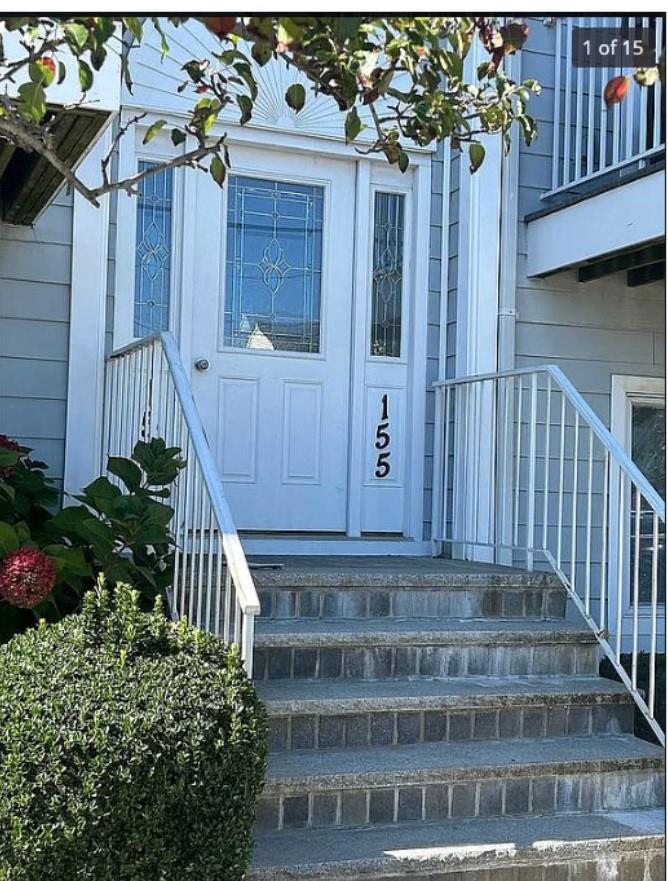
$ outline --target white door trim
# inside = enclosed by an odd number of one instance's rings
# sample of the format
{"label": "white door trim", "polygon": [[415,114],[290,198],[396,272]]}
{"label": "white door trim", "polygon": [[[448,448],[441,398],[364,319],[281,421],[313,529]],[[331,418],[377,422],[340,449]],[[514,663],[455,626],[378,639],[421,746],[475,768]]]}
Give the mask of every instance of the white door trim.
{"label": "white door trim", "polygon": [[[78,492],[88,483],[100,474],[100,459],[103,401],[108,255],[110,195],[103,197],[99,207],[95,207],[75,191],[73,203],[72,254],[67,404],[65,436],[64,489],[66,493]],[[111,126],[108,127],[81,163],[79,173],[83,180],[96,180],[99,175],[99,163],[111,147]]]}
{"label": "white door trim", "polygon": [[[665,379],[657,377],[630,375],[611,375],[610,431],[627,452],[631,456],[632,403],[645,400],[649,403],[665,403]],[[611,470],[609,515],[608,530],[611,537],[610,550],[610,570],[608,576],[608,594],[610,599],[609,618],[610,622],[616,622],[618,613],[617,594],[617,563],[620,550],[617,541],[617,534],[619,503],[619,484],[618,469]],[[629,632],[630,622],[633,617],[633,608],[630,600],[629,583],[625,576],[623,588],[625,599],[622,609],[623,632]],[[641,639],[649,635],[651,611],[648,606],[638,605],[639,631]],[[620,551],[624,554],[623,571],[628,574],[630,539],[627,528],[623,547]],[[660,611],[658,619],[659,635],[665,634],[665,617]],[[627,514],[629,510],[629,498],[624,502]]]}
{"label": "white door trim", "polygon": [[[494,373],[498,368],[498,310],[499,306],[502,145],[501,135],[495,134],[481,137],[486,153],[482,166],[474,173],[470,173],[466,151],[462,153],[459,162],[459,206],[456,353],[456,377],[463,377],[480,373]],[[453,519],[459,522],[456,531],[461,535],[486,535],[492,531],[493,509],[491,505],[495,472],[493,396],[484,388],[480,405],[490,417],[489,430],[455,467],[453,478]],[[494,562],[494,551],[489,548],[461,545],[453,547],[453,556]],[[484,58],[480,42],[476,40],[466,62],[468,74],[473,77],[477,66]],[[477,487],[472,495],[465,487]]]}

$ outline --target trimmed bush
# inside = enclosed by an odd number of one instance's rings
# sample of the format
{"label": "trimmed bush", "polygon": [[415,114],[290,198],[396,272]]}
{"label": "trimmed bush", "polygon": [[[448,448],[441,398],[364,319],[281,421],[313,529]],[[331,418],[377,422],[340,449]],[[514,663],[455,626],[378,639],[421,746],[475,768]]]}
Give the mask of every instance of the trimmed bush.
{"label": "trimmed bush", "polygon": [[172,625],[158,607],[152,614],[139,611],[137,591],[119,585],[112,596],[102,587],[85,595],[83,613],[21,633],[0,649],[0,881],[237,881],[244,877],[251,854],[254,805],[264,779],[266,754],[266,721],[263,707],[245,673],[237,649],[184,624]]}

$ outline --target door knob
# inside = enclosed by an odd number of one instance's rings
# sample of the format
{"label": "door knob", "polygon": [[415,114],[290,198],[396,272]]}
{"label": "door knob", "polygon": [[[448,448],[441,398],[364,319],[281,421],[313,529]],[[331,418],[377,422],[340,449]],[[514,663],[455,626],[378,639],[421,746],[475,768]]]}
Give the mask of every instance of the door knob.
{"label": "door knob", "polygon": [[194,366],[199,372],[203,372],[207,370],[210,366],[209,361],[205,358],[199,358],[194,361]]}

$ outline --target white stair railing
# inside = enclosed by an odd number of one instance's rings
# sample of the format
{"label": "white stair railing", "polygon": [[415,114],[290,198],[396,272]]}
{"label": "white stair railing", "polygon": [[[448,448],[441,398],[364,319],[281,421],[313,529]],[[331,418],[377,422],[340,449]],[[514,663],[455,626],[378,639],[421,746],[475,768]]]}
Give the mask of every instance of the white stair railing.
{"label": "white stair railing", "polygon": [[552,188],[542,196],[548,198],[556,193],[576,188],[585,182],[630,166],[642,167],[665,148],[665,118],[663,89],[659,80],[651,87],[641,87],[632,82],[624,100],[607,110],[603,96],[606,84],[614,77],[621,75],[634,76],[633,68],[609,67],[575,67],[573,63],[572,42],[574,28],[607,28],[630,34],[630,40],[642,29],[651,34],[651,40],[659,57],[663,47],[663,17],[598,17],[558,17],[555,24],[555,62],[552,164]]}
{"label": "white stair railing", "polygon": [[[436,382],[432,531],[436,552],[449,547],[454,557],[483,560],[534,569],[555,571],[662,744],[666,740],[656,717],[657,681],[657,654],[665,651],[665,502],[557,365],[548,365]],[[649,667],[645,692],[639,683],[645,661]],[[628,673],[622,662],[630,655]]]}
{"label": "white stair railing", "polygon": [[103,439],[103,468],[108,456],[130,456],[136,441],[160,437],[170,446],[178,447],[187,464],[177,478],[169,502],[175,512],[171,526],[176,545],[173,581],[168,595],[173,618],[186,617],[190,623],[239,645],[247,669],[252,670],[254,618],[260,611],[258,596],[224,493],[219,473],[208,443],[175,340],[170,333],[161,333],[137,341],[115,352],[107,359],[105,378],[105,405]]}

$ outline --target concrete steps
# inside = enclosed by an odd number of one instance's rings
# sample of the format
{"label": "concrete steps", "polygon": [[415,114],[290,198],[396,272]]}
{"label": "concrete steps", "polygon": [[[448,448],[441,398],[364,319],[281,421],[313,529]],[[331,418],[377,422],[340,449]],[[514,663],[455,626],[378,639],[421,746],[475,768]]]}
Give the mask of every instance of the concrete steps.
{"label": "concrete steps", "polygon": [[596,674],[598,666],[597,642],[590,630],[563,620],[543,621],[524,619],[501,622],[495,619],[459,619],[404,618],[400,619],[298,619],[257,621],[253,674],[257,681],[270,679],[378,679],[409,676],[524,675],[561,675]]}
{"label": "concrete steps", "polygon": [[457,677],[445,679],[425,678],[375,680],[344,680],[329,683],[324,691],[321,683],[308,680],[258,682],[258,691],[268,710],[271,736],[271,750],[318,749],[358,746],[381,746],[423,742],[564,736],[570,734],[633,733],[633,702],[622,684],[594,677]]}
{"label": "concrete steps", "polygon": [[665,881],[665,864],[663,846],[663,810],[646,810],[630,812],[590,813],[526,818],[519,822],[512,817],[412,824],[396,827],[360,828],[341,830],[312,830],[307,834],[300,830],[265,836],[259,839],[251,881],[321,881],[326,878],[347,881],[402,881],[409,879],[432,879],[436,881],[613,881]]}
{"label": "concrete steps", "polygon": [[270,716],[271,748],[266,786],[256,809],[257,846],[252,881],[430,879],[434,881],[651,881],[661,876],[661,824],[656,815],[664,799],[663,754],[657,747],[633,737],[633,704],[624,686],[597,676],[599,653],[596,639],[584,623],[566,618],[565,591],[553,577],[491,567],[434,560],[300,560],[255,572],[264,612],[256,624],[254,679]]}
{"label": "concrete steps", "polygon": [[270,757],[268,781],[258,806],[258,827],[266,831],[303,827],[370,825],[479,817],[562,813],[585,810],[627,810],[659,806],[663,803],[662,750],[626,734],[596,738],[589,736],[452,743],[445,750],[440,743],[422,743],[392,747],[282,752]]}

